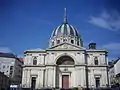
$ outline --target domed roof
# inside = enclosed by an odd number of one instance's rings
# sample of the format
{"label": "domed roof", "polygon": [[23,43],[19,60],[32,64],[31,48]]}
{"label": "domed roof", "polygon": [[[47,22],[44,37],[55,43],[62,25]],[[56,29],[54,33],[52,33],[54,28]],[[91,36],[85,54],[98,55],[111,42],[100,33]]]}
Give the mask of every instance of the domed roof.
{"label": "domed roof", "polygon": [[62,36],[77,36],[75,37],[79,36],[79,35],[77,31],[72,25],[68,24],[67,20],[66,9],[65,7],[64,21],[64,22],[55,29],[52,33],[51,37],[57,36],[55,37]]}
{"label": "domed roof", "polygon": [[62,36],[66,35],[75,36],[79,36],[78,32],[77,31],[73,26],[68,24],[69,23],[62,23],[64,24],[60,25],[53,31],[52,36],[52,37],[57,36]]}

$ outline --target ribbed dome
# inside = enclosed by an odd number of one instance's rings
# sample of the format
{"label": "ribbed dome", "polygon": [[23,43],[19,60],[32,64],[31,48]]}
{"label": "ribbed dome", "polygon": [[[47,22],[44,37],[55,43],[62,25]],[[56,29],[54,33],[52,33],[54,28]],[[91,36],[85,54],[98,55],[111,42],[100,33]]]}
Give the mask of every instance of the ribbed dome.
{"label": "ribbed dome", "polygon": [[58,26],[53,32],[51,37],[58,36],[56,37],[61,36],[66,36],[64,35],[69,36],[79,36],[79,35],[77,31],[73,26],[68,24],[69,23],[63,23],[63,24]]}
{"label": "ribbed dome", "polygon": [[77,31],[72,25],[68,24],[66,12],[66,8],[65,7],[64,18],[63,23],[56,28],[55,29],[52,33],[49,43],[49,47],[53,47],[60,44],[64,43],[68,43],[73,45],[81,47],[79,46],[81,46],[82,48],[83,44],[81,37]]}

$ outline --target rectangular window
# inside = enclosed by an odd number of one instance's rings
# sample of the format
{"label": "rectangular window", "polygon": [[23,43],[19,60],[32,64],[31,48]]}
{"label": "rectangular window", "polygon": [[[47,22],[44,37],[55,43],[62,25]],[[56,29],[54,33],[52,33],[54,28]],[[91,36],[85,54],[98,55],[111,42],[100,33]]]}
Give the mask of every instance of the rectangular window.
{"label": "rectangular window", "polygon": [[14,71],[10,71],[10,76],[12,76],[13,72]]}
{"label": "rectangular window", "polygon": [[13,70],[13,66],[10,66],[10,70]]}
{"label": "rectangular window", "polygon": [[98,65],[98,57],[95,57],[94,60],[95,65]]}
{"label": "rectangular window", "polygon": [[37,57],[34,57],[33,60],[33,65],[37,65]]}
{"label": "rectangular window", "polygon": [[12,76],[13,72],[13,66],[10,66],[10,76]]}
{"label": "rectangular window", "polygon": [[98,60],[95,60],[95,65],[98,65]]}

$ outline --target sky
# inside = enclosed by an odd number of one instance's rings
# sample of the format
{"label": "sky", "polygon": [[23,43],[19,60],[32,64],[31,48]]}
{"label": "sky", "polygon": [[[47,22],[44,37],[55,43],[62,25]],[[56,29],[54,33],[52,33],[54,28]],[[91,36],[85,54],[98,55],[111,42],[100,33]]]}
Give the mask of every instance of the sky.
{"label": "sky", "polygon": [[91,41],[96,43],[98,49],[107,49],[108,51],[108,56],[109,60],[116,59],[120,56],[120,4],[119,6],[120,1],[118,0],[0,0],[0,52],[2,52],[13,53],[19,56],[23,56],[23,52],[28,49],[42,48],[43,49],[47,48],[49,43],[48,42],[53,30],[59,25],[63,23],[64,8],[67,8],[67,11],[68,23],[74,26],[82,37],[84,43],[84,47],[88,48],[88,45]]}

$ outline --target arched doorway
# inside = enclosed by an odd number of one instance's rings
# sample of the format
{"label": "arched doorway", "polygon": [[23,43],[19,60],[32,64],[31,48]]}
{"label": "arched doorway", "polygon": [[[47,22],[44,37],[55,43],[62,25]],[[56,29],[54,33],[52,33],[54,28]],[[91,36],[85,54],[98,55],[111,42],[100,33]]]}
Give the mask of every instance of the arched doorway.
{"label": "arched doorway", "polygon": [[[59,58],[58,59],[56,63],[57,64],[56,69],[56,86],[59,87],[61,85],[63,89],[64,88],[69,88],[70,76],[69,72],[68,72],[65,70],[69,67],[68,66],[76,64],[75,63],[72,57],[65,55],[66,56],[62,56]],[[65,73],[64,75],[62,74]],[[61,77],[61,78],[60,79],[60,77]],[[61,84],[60,83],[61,81]]]}

